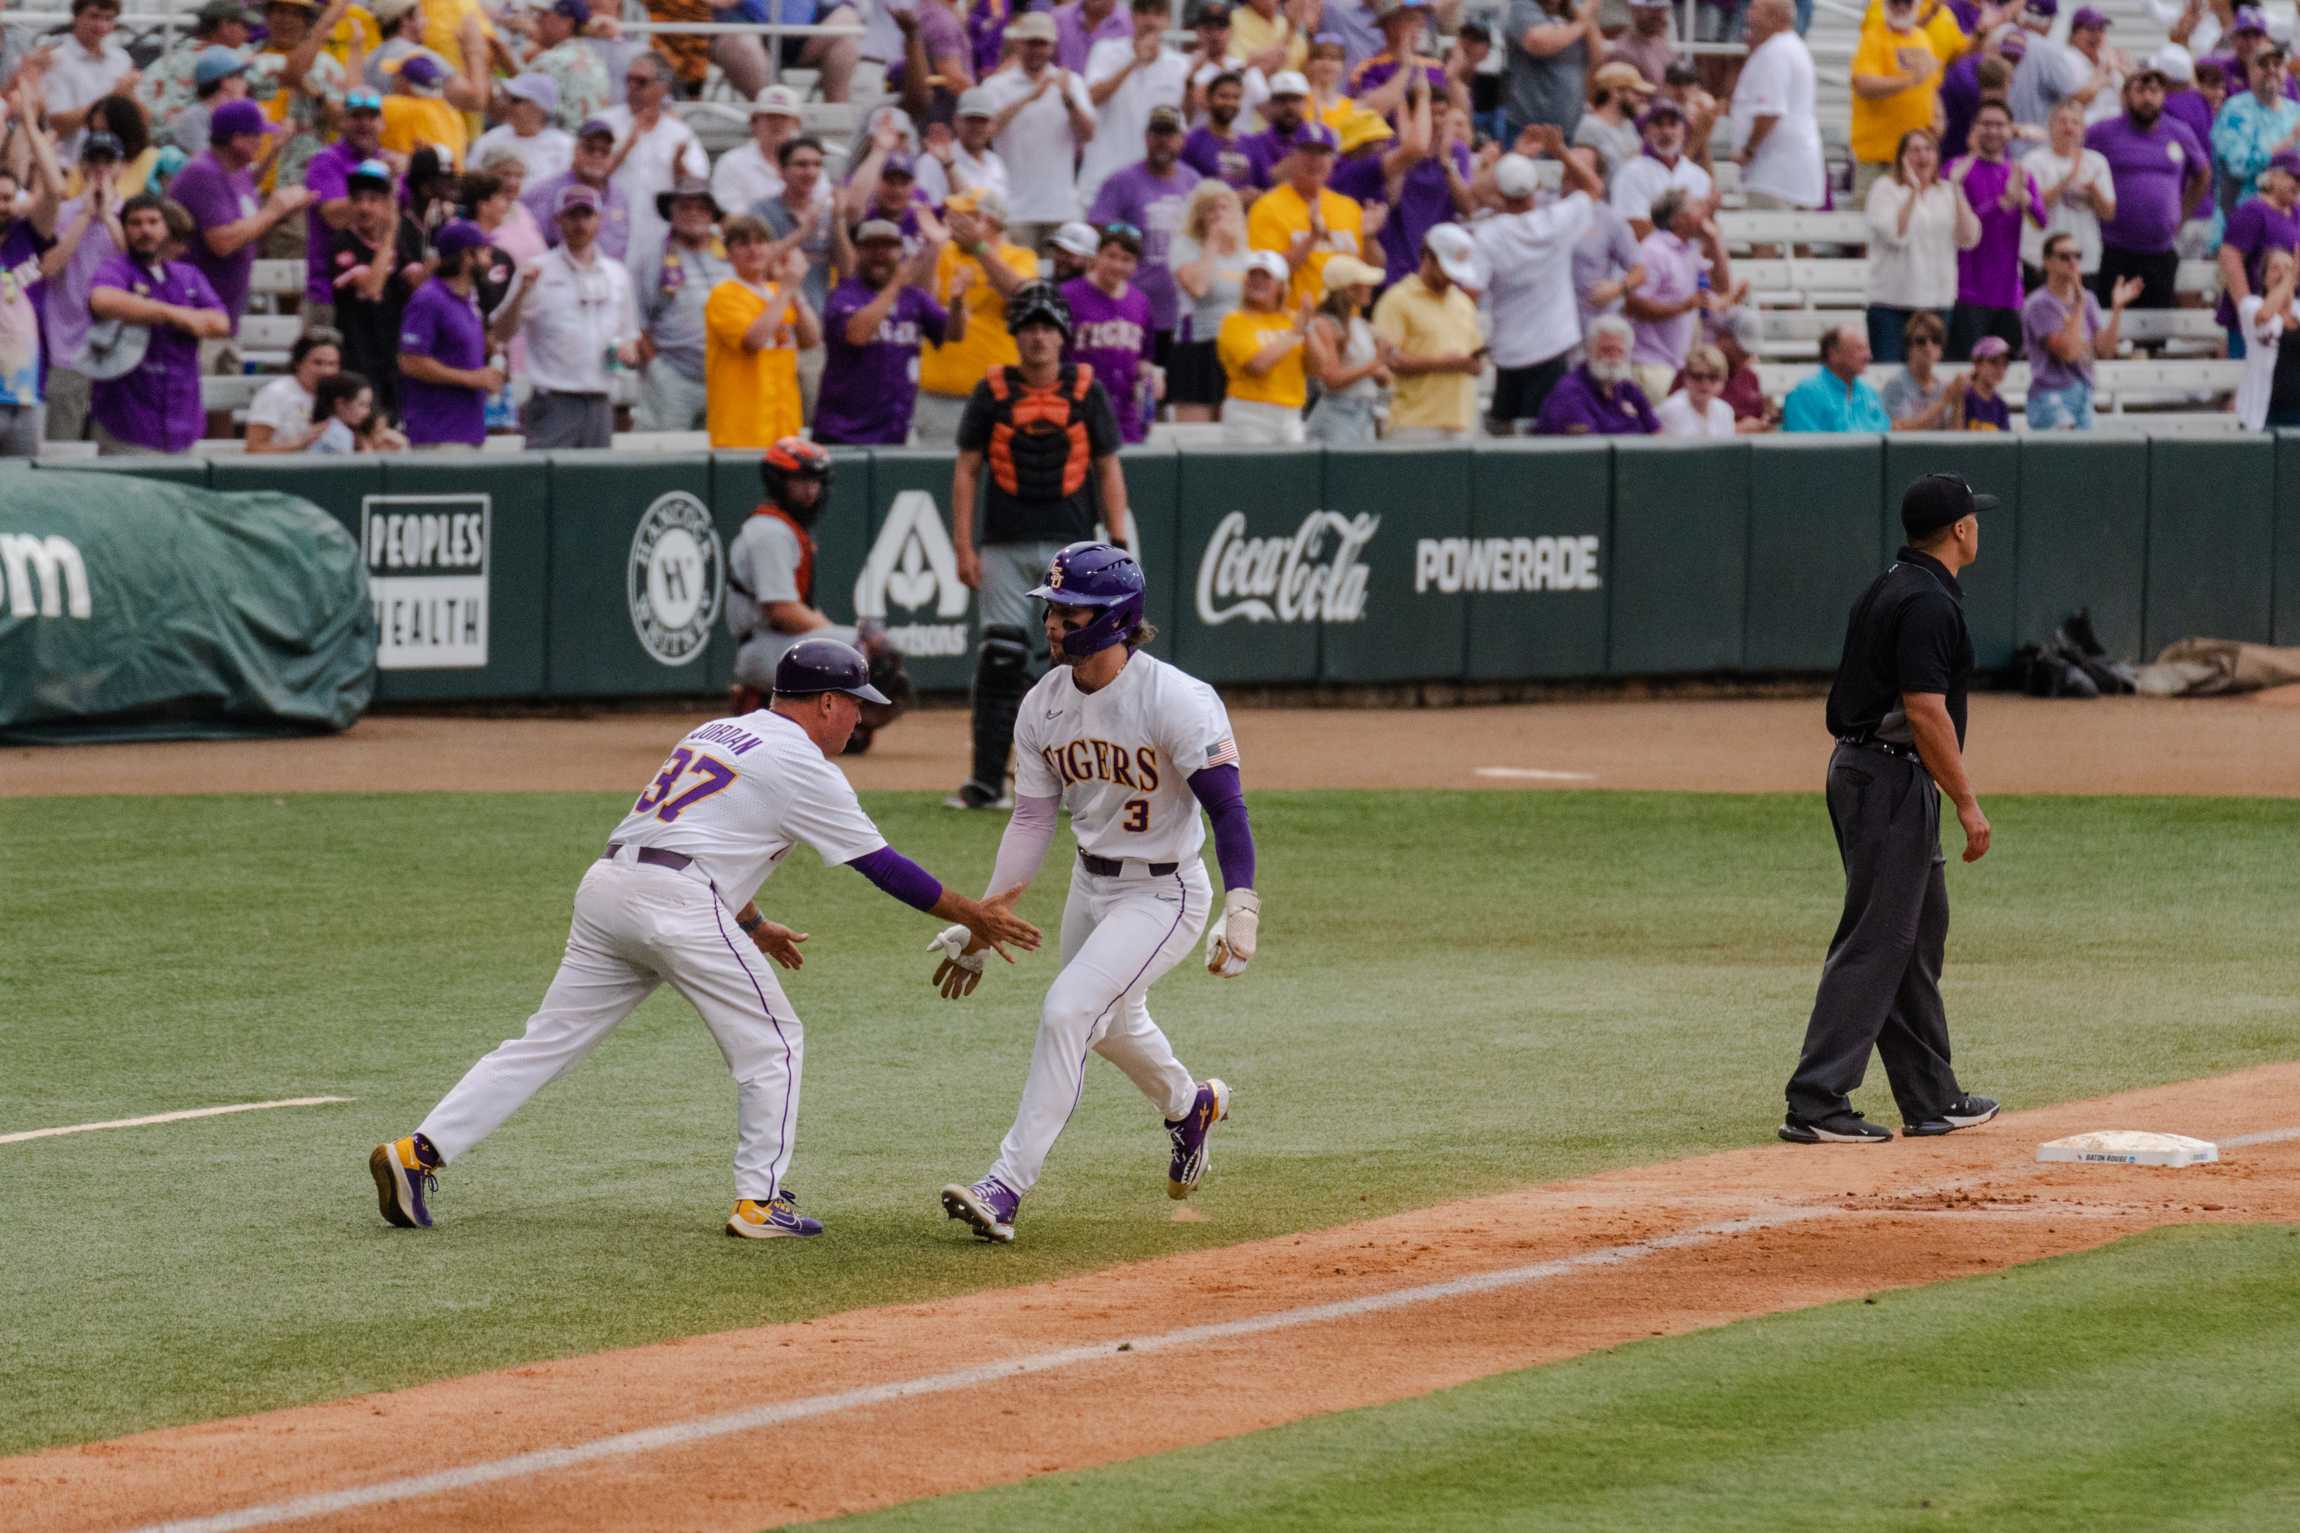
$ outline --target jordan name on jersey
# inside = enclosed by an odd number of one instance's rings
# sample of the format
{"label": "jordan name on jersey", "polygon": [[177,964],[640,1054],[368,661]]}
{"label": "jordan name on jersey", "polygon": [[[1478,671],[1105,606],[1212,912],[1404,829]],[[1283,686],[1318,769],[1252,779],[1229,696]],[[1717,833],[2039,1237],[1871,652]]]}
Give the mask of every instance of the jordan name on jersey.
{"label": "jordan name on jersey", "polygon": [[1050,770],[1067,787],[1090,781],[1105,781],[1137,792],[1156,792],[1161,782],[1157,749],[1147,745],[1130,748],[1097,738],[1082,738],[1060,745],[1048,745],[1038,752]]}

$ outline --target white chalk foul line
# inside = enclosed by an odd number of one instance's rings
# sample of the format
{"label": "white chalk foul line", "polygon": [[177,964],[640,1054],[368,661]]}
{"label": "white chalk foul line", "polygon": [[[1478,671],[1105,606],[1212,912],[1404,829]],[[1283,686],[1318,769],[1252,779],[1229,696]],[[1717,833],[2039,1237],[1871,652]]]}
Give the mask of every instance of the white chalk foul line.
{"label": "white chalk foul line", "polygon": [[1489,778],[1517,780],[1568,782],[1585,782],[1598,780],[1597,774],[1581,772],[1506,766],[1489,766],[1475,768],[1475,775]]}
{"label": "white chalk foul line", "polygon": [[87,1123],[0,1134],[0,1145],[58,1136],[275,1109],[343,1103],[354,1099],[335,1096],[314,1096],[184,1110],[132,1118]]}
{"label": "white chalk foul line", "polygon": [[2300,1139],[2300,1126],[2280,1129],[2237,1136],[2219,1141],[2219,1146],[2224,1149],[2282,1142]]}
{"label": "white chalk foul line", "polygon": [[1107,1360],[1123,1345],[1129,1357],[1309,1325],[1538,1283],[1591,1268],[1622,1265],[1658,1254],[1845,1213],[1836,1207],[1807,1207],[1735,1219],[1523,1266],[1339,1301],[1165,1332],[1140,1339],[1099,1342],[832,1394],[808,1397],[335,1492],[307,1496],[206,1517],[149,1525],[135,1533],[229,1533],[481,1486],[549,1471],[578,1467],[611,1458],[675,1448],[777,1425]]}

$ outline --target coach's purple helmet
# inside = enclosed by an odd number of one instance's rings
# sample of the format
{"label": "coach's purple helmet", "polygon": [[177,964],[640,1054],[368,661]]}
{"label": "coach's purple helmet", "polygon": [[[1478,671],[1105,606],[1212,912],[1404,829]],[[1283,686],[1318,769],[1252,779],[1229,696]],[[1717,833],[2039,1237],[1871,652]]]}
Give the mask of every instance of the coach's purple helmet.
{"label": "coach's purple helmet", "polygon": [[1054,605],[1101,609],[1094,620],[1062,638],[1062,650],[1073,659],[1081,659],[1124,641],[1144,620],[1146,584],[1142,569],[1132,555],[1106,542],[1082,541],[1066,546],[1055,555],[1044,582],[1028,594]]}

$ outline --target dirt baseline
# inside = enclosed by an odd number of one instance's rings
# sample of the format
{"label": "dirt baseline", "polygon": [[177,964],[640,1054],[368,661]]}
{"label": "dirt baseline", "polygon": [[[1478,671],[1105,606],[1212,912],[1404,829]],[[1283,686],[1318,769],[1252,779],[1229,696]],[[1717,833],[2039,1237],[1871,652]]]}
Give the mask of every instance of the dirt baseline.
{"label": "dirt baseline", "polygon": [[[1250,788],[1625,788],[1739,792],[1818,791],[1828,748],[1820,697],[1752,700],[1612,699],[1431,709],[1241,709],[1234,715]],[[0,749],[0,796],[335,791],[625,791],[644,785],[676,738],[706,715],[692,710],[509,719],[401,714],[370,717],[343,735],[304,739]],[[2276,706],[2280,693],[2247,699],[2056,702],[1986,693],[1972,698],[1968,762],[1981,792],[2300,795],[2300,706]],[[882,734],[871,753],[842,762],[858,789],[951,789],[964,774],[968,751],[966,713],[942,708],[908,715]]]}
{"label": "dirt baseline", "polygon": [[[1231,1437],[1305,1416],[1393,1400],[1631,1340],[2007,1267],[2179,1221],[2300,1220],[2300,1063],[2021,1113],[1967,1134],[1860,1150],[1769,1145],[1468,1200],[1355,1225],[1134,1264],[1045,1284],[673,1342],[0,1460],[0,1527],[65,1531],[142,1527],[167,1518],[216,1516],[208,1526],[401,1530],[410,1520],[508,1531],[606,1525],[746,1532]],[[2181,1171],[2036,1164],[2035,1145],[2051,1137],[2111,1125],[2247,1139],[2220,1165]],[[766,1458],[810,1466],[803,1478],[724,1473]],[[822,1260],[820,1247],[761,1248],[762,1260]]]}

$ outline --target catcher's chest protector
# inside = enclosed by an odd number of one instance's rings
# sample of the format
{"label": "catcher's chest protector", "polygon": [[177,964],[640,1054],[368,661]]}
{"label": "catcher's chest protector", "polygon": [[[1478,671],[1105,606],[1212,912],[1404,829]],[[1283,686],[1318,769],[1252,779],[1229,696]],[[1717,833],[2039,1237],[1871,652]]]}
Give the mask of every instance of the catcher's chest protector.
{"label": "catcher's chest protector", "polygon": [[1091,367],[1084,364],[1065,365],[1054,384],[1043,388],[1027,387],[1014,367],[992,369],[987,380],[996,408],[986,457],[994,480],[1005,494],[1020,500],[1061,500],[1079,492],[1092,465],[1085,404],[1094,378]]}
{"label": "catcher's chest protector", "polygon": [[797,541],[800,557],[794,576],[799,602],[811,606],[817,546],[810,532],[788,513],[771,504],[762,503],[754,511],[755,516],[770,517],[780,521],[790,529]]}

